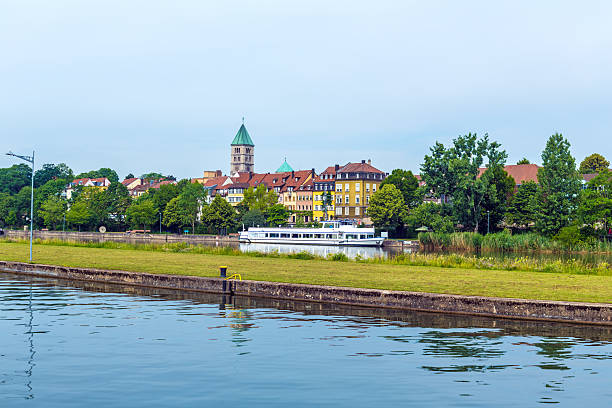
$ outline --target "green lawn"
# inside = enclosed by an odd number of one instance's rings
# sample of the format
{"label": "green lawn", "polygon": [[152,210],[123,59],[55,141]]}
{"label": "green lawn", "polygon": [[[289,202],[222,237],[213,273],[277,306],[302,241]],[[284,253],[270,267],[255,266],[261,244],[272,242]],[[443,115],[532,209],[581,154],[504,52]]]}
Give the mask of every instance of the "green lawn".
{"label": "green lawn", "polygon": [[[218,275],[218,265],[225,265],[229,267],[228,273],[240,273],[243,279],[297,283],[440,293],[533,299],[579,301],[612,303],[612,276],[563,274],[519,271],[485,270],[345,262],[338,262],[326,260],[299,260],[295,259],[218,255],[123,249],[90,248],[47,245],[34,245],[34,259],[36,263],[154,273],[191,275],[212,277]],[[13,261],[28,261],[28,244],[1,242],[0,247],[0,260]]]}

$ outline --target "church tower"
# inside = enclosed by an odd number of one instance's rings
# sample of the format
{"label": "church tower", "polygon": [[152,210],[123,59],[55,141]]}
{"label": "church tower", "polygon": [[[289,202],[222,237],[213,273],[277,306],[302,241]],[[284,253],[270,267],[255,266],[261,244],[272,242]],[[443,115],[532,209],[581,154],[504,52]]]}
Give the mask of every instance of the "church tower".
{"label": "church tower", "polygon": [[230,176],[238,172],[254,172],[254,144],[249,134],[244,125],[244,120],[231,144],[230,169]]}

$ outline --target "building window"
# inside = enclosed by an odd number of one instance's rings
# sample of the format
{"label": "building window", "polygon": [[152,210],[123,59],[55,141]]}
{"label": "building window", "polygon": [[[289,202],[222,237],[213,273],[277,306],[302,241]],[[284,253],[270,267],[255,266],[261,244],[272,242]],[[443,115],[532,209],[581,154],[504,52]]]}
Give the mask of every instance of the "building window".
{"label": "building window", "polygon": [[370,184],[368,183],[366,183],[365,188],[366,188],[366,192],[369,192],[370,190]]}
{"label": "building window", "polygon": [[370,197],[369,195],[366,195],[366,205],[369,205]]}
{"label": "building window", "polygon": [[372,187],[372,192],[376,192],[376,184],[373,184]]}
{"label": "building window", "polygon": [[336,191],[338,192],[342,192],[342,184],[337,184],[336,187]]}
{"label": "building window", "polygon": [[351,185],[347,184],[345,186],[345,192],[349,192],[349,188],[350,186]]}
{"label": "building window", "polygon": [[336,195],[336,202],[337,204],[341,204],[342,202],[342,198],[339,194],[337,197]]}
{"label": "building window", "polygon": [[361,208],[357,207],[355,209],[355,214],[356,216],[360,215],[360,209]]}
{"label": "building window", "polygon": [[358,192],[360,191],[360,183],[356,183],[355,186],[355,191]]}
{"label": "building window", "polygon": [[355,198],[355,202],[358,206],[360,203],[360,196],[358,195],[357,194]]}
{"label": "building window", "polygon": [[345,207],[345,215],[348,216],[350,215],[350,207]]}
{"label": "building window", "polygon": [[345,204],[349,204],[349,195],[345,195]]}
{"label": "building window", "polygon": [[341,207],[337,207],[335,213],[336,211],[336,215],[342,215],[342,209]]}

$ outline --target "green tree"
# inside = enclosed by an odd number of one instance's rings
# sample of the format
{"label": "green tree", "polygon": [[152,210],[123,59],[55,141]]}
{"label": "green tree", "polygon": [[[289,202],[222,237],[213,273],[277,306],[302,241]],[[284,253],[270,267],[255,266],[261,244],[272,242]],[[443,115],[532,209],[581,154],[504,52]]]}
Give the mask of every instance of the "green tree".
{"label": "green tree", "polygon": [[455,223],[452,216],[452,209],[446,204],[439,204],[428,202],[426,202],[413,209],[411,209],[406,219],[406,223],[414,230],[423,226],[430,228],[435,232],[449,233],[454,232],[454,227]]}
{"label": "green tree", "polygon": [[44,201],[38,214],[43,220],[46,227],[56,231],[61,224],[66,213],[67,206],[67,202],[54,195],[51,195]]}
{"label": "green tree", "polygon": [[234,230],[237,226],[236,213],[235,209],[224,199],[220,196],[216,196],[211,203],[211,204],[203,209],[202,216],[203,221],[209,230],[213,232],[222,234],[228,231]]}
{"label": "green tree", "polygon": [[414,176],[412,172],[400,169],[394,169],[390,175],[383,180],[380,186],[381,188],[388,184],[394,185],[402,194],[405,203],[409,208],[413,208],[417,206],[421,203],[423,198],[420,194],[418,179]]}
{"label": "green tree", "polygon": [[14,203],[14,199],[9,193],[5,192],[0,192],[0,226],[13,226],[17,224],[16,214],[15,209]]}
{"label": "green tree", "polygon": [[579,173],[584,174],[591,174],[600,172],[608,169],[610,162],[601,155],[597,153],[593,153],[585,158],[581,163],[579,169]]}
{"label": "green tree", "polygon": [[278,202],[278,197],[276,193],[272,190],[268,191],[264,184],[259,184],[256,189],[249,187],[244,193],[244,198],[242,202],[247,205],[250,210],[256,209],[265,212],[269,208],[274,205]]}
{"label": "green tree", "polygon": [[198,183],[192,183],[190,182],[184,186],[178,197],[178,205],[188,214],[191,227],[192,227],[192,232],[195,231],[195,225],[199,220],[199,216],[204,201],[207,195],[208,190]]}
{"label": "green tree", "polygon": [[245,213],[241,220],[242,224],[247,228],[250,226],[266,226],[266,219],[263,212],[257,209],[253,209]]}
{"label": "green tree", "polygon": [[507,224],[516,226],[526,228],[535,221],[537,213],[537,203],[536,199],[538,190],[538,185],[533,181],[527,181],[520,185],[517,191],[510,200],[507,210],[505,218]]}
{"label": "green tree", "polygon": [[135,229],[142,227],[144,231],[148,228],[145,227],[153,225],[157,219],[157,211],[152,202],[150,201],[144,201],[140,203],[134,203],[127,209],[126,214],[127,222]]}
{"label": "green tree", "polygon": [[149,173],[142,174],[140,178],[148,180],[156,180],[163,179],[164,177],[161,173],[155,172],[149,172]]}
{"label": "green tree", "polygon": [[480,167],[484,165],[490,169],[503,168],[507,155],[505,151],[500,149],[500,144],[496,142],[490,142],[487,134],[479,140],[476,134],[471,133],[453,140],[453,147],[446,148],[442,143],[437,143],[430,149],[431,154],[425,156],[424,161],[421,167],[423,179],[435,196],[444,200],[450,196],[454,215],[464,228],[478,231],[482,217],[482,209],[485,197],[492,194],[491,178],[480,178]]}
{"label": "green tree", "polygon": [[548,236],[552,236],[558,233],[560,229],[570,224],[573,212],[576,208],[581,186],[580,178],[576,168],[576,163],[570,152],[570,143],[560,134],[554,134],[548,140],[542,155],[543,167],[538,170],[538,179],[540,186],[537,198],[538,208],[535,226],[537,231]]}
{"label": "green tree", "polygon": [[191,224],[191,218],[187,208],[181,202],[177,196],[168,202],[163,213],[163,224],[168,227],[172,229],[176,229],[181,232],[183,227]]}
{"label": "green tree", "polygon": [[125,223],[127,210],[132,203],[132,200],[126,187],[122,184],[118,182],[114,182],[98,196],[100,201],[99,205],[101,210],[101,222],[105,225],[115,229],[124,227]]}
{"label": "green tree", "polygon": [[51,180],[58,179],[66,180],[68,182],[72,181],[74,177],[73,171],[64,163],[56,164],[44,164],[41,169],[36,171],[34,177],[34,182],[35,188],[39,187]]}
{"label": "green tree", "polygon": [[526,158],[524,157],[516,163],[517,165],[530,164],[530,161]]}
{"label": "green tree", "polygon": [[102,168],[81,173],[76,176],[77,179],[86,178],[100,178],[105,177],[111,182],[118,182],[119,178],[116,172],[109,168]]}
{"label": "green tree", "polygon": [[367,210],[367,214],[371,219],[375,227],[386,230],[395,234],[400,233],[403,228],[407,212],[402,193],[394,184],[388,184],[383,186],[377,192],[373,194],[370,200],[370,204]]}
{"label": "green tree", "polygon": [[129,173],[129,174],[125,176],[125,180],[126,179],[136,178],[135,177],[133,173]]}
{"label": "green tree", "polygon": [[501,222],[503,221],[516,184],[514,180],[500,165],[492,168],[488,168],[481,177],[487,187],[482,203],[481,217],[485,222],[480,223],[479,232],[486,233],[488,228],[492,231],[496,230]]}
{"label": "green tree", "polygon": [[593,232],[600,231],[604,234],[612,224],[612,171],[605,169],[589,182],[587,189],[582,192],[578,206],[577,215],[581,225],[588,226]]}
{"label": "green tree", "polygon": [[31,180],[31,167],[25,164],[17,164],[7,168],[0,168],[0,193],[4,192],[13,195],[17,194],[23,187],[30,186]]}
{"label": "green tree", "polygon": [[290,211],[282,204],[276,204],[267,209],[265,213],[268,224],[272,226],[283,226],[287,224],[287,221],[290,215]]}
{"label": "green tree", "polygon": [[81,227],[90,223],[92,216],[87,204],[85,201],[77,201],[71,205],[69,209],[66,214],[66,222],[71,225],[77,225],[81,230]]}

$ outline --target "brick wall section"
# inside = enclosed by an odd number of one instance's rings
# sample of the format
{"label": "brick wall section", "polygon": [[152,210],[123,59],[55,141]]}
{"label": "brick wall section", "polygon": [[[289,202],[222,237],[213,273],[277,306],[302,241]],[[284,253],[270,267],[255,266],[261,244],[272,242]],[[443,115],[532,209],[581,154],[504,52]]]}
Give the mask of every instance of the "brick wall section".
{"label": "brick wall section", "polygon": [[[295,284],[255,281],[225,281],[227,290],[230,294],[278,299],[305,301],[347,305],[472,315],[519,319],[593,324],[612,326],[612,304],[526,300],[423,293]],[[154,274],[66,267],[0,261],[0,270],[15,273],[64,279],[121,284],[150,287],[222,293],[224,280],[217,278]]]}

